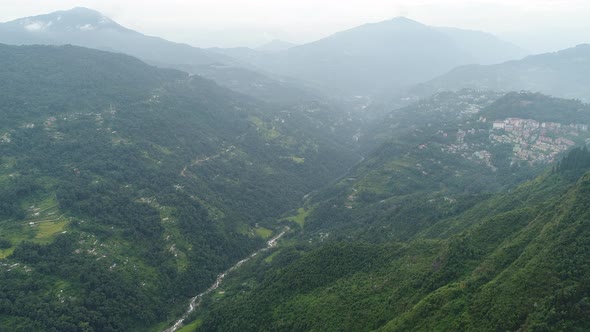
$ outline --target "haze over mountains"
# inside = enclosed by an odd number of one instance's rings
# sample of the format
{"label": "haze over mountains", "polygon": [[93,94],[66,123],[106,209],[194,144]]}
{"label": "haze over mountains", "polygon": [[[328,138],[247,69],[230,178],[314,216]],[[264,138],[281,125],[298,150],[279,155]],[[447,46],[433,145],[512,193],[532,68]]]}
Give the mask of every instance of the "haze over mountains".
{"label": "haze over mountains", "polygon": [[457,90],[465,88],[502,91],[523,90],[536,91],[566,98],[576,98],[590,101],[590,45],[584,44],[557,52],[531,56],[518,60],[492,65],[471,65],[458,67],[446,74],[418,86],[411,91],[426,97],[436,91],[451,90]]}
{"label": "haze over mountains", "polygon": [[198,48],[131,31],[98,12],[83,7],[0,23],[0,331],[167,331],[590,331],[590,151],[590,103],[590,45],[580,45],[555,53],[528,56],[518,47],[484,32],[430,26],[402,17],[356,27],[308,44],[296,45],[275,40],[256,48]]}
{"label": "haze over mountains", "polygon": [[[250,53],[244,55],[239,59],[265,70],[301,79],[312,83],[320,89],[334,93],[342,93],[362,95],[371,95],[387,89],[406,87],[434,77],[462,64],[479,63],[495,63],[522,57],[526,54],[522,49],[484,33],[455,29],[445,29],[430,27],[406,18],[400,17],[388,21],[365,25],[341,32],[315,42],[290,48],[280,54],[255,57]],[[225,53],[231,56],[240,57],[238,53]]]}
{"label": "haze over mountains", "polygon": [[70,44],[124,53],[138,57],[153,64],[183,69],[195,73],[200,73],[203,66],[209,66],[206,70],[210,72],[212,66],[219,65],[235,67],[237,63],[249,70],[258,68],[269,74],[290,77],[330,94],[370,95],[384,91],[405,87],[431,79],[448,71],[457,66],[474,63],[483,64],[496,63],[525,56],[525,52],[516,46],[502,41],[486,33],[457,29],[430,27],[402,17],[379,23],[369,24],[348,30],[309,44],[295,46],[276,41],[256,50],[244,48],[207,50],[167,41],[160,38],[147,36],[123,27],[98,12],[83,7],[17,20],[0,25],[0,42],[11,44]]}
{"label": "haze over mountains", "polygon": [[[0,24],[0,43],[19,45],[41,44],[58,45],[70,44],[114,52],[118,52],[137,57],[148,63],[164,67],[181,69],[193,73],[200,73],[202,69],[205,74],[214,78],[219,76],[219,83],[223,85],[227,83],[238,90],[257,91],[252,88],[264,82],[280,90],[282,84],[258,73],[248,71],[246,68],[240,68],[240,75],[232,76],[229,83],[225,78],[223,71],[234,67],[230,64],[236,61],[221,54],[183,44],[171,42],[161,38],[144,35],[138,32],[123,27],[97,11],[85,8],[79,7],[74,9],[20,19],[10,22]],[[216,70],[222,71],[219,75],[216,74]],[[243,77],[247,78],[245,83]]]}
{"label": "haze over mountains", "polygon": [[207,51],[184,44],[175,43],[156,37],[147,36],[123,27],[100,13],[86,8],[79,7],[70,10],[54,12],[49,14],[15,20],[0,25],[0,41],[9,44],[70,44],[129,54],[154,63],[185,65],[199,65],[219,62],[220,57]]}

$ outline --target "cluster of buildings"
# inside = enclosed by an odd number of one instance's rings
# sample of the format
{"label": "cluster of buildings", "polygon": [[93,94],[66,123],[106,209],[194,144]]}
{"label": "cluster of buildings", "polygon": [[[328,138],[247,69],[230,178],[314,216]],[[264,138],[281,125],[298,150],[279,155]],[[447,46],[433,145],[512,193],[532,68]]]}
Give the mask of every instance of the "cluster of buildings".
{"label": "cluster of buildings", "polygon": [[[512,162],[525,161],[531,164],[540,163],[549,163],[554,162],[560,153],[564,152],[579,143],[590,143],[590,137],[589,126],[584,124],[576,124],[566,125],[550,122],[540,122],[530,119],[509,118],[491,122],[492,130],[480,128],[462,129],[457,130],[454,142],[441,146],[441,151],[453,154],[459,155],[463,158],[484,164],[495,172],[496,168],[492,162],[493,152],[497,144],[507,144],[512,147]],[[450,133],[442,131],[437,132],[444,138],[451,137]],[[487,119],[480,117],[478,123],[486,123]],[[418,149],[426,148],[426,145],[420,145]]]}
{"label": "cluster of buildings", "polygon": [[531,163],[542,162],[546,163],[553,162],[558,154],[567,150],[576,144],[572,139],[579,137],[585,132],[588,132],[588,125],[580,124],[563,125],[558,123],[548,122],[540,122],[530,119],[509,118],[502,120],[494,121],[492,125],[492,134],[489,135],[492,142],[505,143],[513,145],[514,157],[519,160],[527,161]]}
{"label": "cluster of buildings", "polygon": [[497,169],[492,163],[491,159],[492,157],[492,153],[481,146],[481,144],[470,144],[464,142],[464,135],[458,135],[459,140],[458,144],[452,144],[444,146],[440,149],[444,152],[455,154],[459,154],[463,158],[485,164],[487,166],[493,171],[496,171]]}
{"label": "cluster of buildings", "polygon": [[532,119],[510,118],[493,121],[492,130],[504,130],[509,132],[514,131],[528,131],[538,129],[545,132],[549,131],[557,133],[572,134],[577,136],[579,131],[588,131],[589,127],[587,124],[577,124],[563,125],[559,123],[549,122],[539,122]]}

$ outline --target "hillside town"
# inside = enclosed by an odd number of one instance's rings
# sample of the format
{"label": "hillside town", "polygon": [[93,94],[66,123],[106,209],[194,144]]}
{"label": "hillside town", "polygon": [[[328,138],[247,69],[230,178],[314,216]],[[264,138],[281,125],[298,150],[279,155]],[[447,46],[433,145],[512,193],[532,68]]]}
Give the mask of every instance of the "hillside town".
{"label": "hillside town", "polygon": [[492,142],[503,143],[507,143],[512,145],[515,158],[533,163],[541,162],[548,163],[555,161],[557,156],[561,153],[576,145],[576,140],[580,143],[586,143],[588,132],[588,125],[584,124],[577,124],[563,125],[558,123],[548,122],[539,122],[532,119],[506,118],[508,119],[494,121],[492,125],[492,132],[489,137]]}
{"label": "hillside town", "polygon": [[[441,146],[441,150],[448,153],[459,155],[463,158],[485,164],[493,171],[497,170],[492,161],[495,149],[504,144],[511,146],[512,152],[512,159],[510,163],[527,162],[531,165],[541,163],[546,164],[556,161],[560,154],[577,145],[590,143],[590,135],[589,126],[585,124],[573,124],[567,125],[551,122],[540,122],[532,119],[506,118],[507,119],[493,121],[488,129],[477,128],[463,129],[458,129],[453,137],[451,133],[440,130],[438,134],[445,138],[454,138],[452,143]],[[488,124],[487,119],[479,117],[478,122]],[[423,149],[425,145],[418,148]]]}

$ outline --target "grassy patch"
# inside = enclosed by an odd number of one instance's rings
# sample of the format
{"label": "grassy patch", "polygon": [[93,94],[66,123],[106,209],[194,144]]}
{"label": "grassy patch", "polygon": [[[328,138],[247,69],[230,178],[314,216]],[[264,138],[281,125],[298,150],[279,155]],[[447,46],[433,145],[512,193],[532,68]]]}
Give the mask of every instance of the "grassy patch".
{"label": "grassy patch", "polygon": [[259,227],[254,229],[256,236],[260,237],[264,239],[266,239],[268,238],[272,235],[273,231],[263,227]]}
{"label": "grassy patch", "polygon": [[237,227],[237,231],[241,234],[245,235],[252,238],[254,237],[258,237],[264,239],[266,239],[272,236],[273,232],[273,231],[264,227],[259,227],[253,228],[250,226],[243,224]]}
{"label": "grassy patch", "polygon": [[224,297],[225,297],[226,292],[223,290],[222,289],[218,289],[217,291],[212,294],[212,299],[214,300],[218,300]]}
{"label": "grassy patch", "polygon": [[2,229],[2,238],[10,241],[13,246],[9,248],[5,248],[0,250],[0,259],[6,258],[7,256],[11,255],[17,245],[21,242],[27,240],[32,240],[35,235],[35,231],[28,225],[24,225],[21,223],[17,223],[12,220],[5,220],[0,223],[0,229]]}
{"label": "grassy patch", "polygon": [[286,218],[283,220],[291,221],[296,223],[302,228],[304,227],[305,219],[311,212],[312,210],[313,209],[307,210],[303,208],[299,208],[297,212],[298,212],[298,214],[294,216]]}
{"label": "grassy patch", "polygon": [[39,197],[35,200],[31,199],[22,202],[22,206],[26,211],[26,217],[24,221],[7,220],[0,222],[0,228],[3,232],[2,236],[11,242],[12,247],[0,250],[0,259],[5,258],[12,254],[16,246],[23,241],[31,241],[42,244],[51,243],[57,234],[62,233],[70,222],[64,215],[60,213],[55,197]]}
{"label": "grassy patch", "polygon": [[35,237],[36,242],[43,243],[47,243],[51,242],[56,234],[63,232],[66,226],[70,222],[66,219],[63,218],[58,221],[53,222],[51,221],[42,222],[36,225],[37,229],[37,233]]}
{"label": "grassy patch", "polygon": [[11,247],[11,248],[0,250],[0,259],[3,259],[11,255],[13,252],[15,248],[16,247]]}
{"label": "grassy patch", "polygon": [[305,162],[305,158],[294,156],[290,156],[288,157],[282,157],[280,158],[287,159],[288,159],[292,161],[297,164],[303,164]]}
{"label": "grassy patch", "polygon": [[271,263],[275,256],[281,251],[277,250],[270,255],[264,259],[264,262],[269,263]]}
{"label": "grassy patch", "polygon": [[178,332],[192,332],[194,331],[201,326],[202,322],[203,321],[199,319],[185,326],[178,330]]}
{"label": "grassy patch", "polygon": [[27,212],[26,223],[23,227],[32,229],[35,235],[32,240],[38,243],[50,243],[57,234],[63,232],[69,221],[67,218],[60,214],[56,197],[52,196],[50,197],[45,197],[43,200],[34,202],[26,201],[23,204]]}
{"label": "grassy patch", "polygon": [[257,117],[249,117],[250,121],[255,124],[260,135],[266,139],[267,140],[273,140],[281,136],[281,135],[274,127],[270,126]]}

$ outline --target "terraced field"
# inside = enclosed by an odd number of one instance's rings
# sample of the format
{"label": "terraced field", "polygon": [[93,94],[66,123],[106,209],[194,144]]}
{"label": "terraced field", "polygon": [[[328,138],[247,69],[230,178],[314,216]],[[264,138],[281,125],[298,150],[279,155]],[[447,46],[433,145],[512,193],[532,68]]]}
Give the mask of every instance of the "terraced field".
{"label": "terraced field", "polygon": [[0,259],[9,256],[13,252],[16,245],[23,241],[31,241],[37,243],[44,244],[52,242],[56,235],[67,231],[66,229],[71,220],[60,212],[55,197],[50,197],[34,202],[26,202],[26,218],[18,221],[10,219],[1,221],[2,226],[5,231],[2,235],[3,239],[8,240],[11,244],[10,248],[0,249]]}

